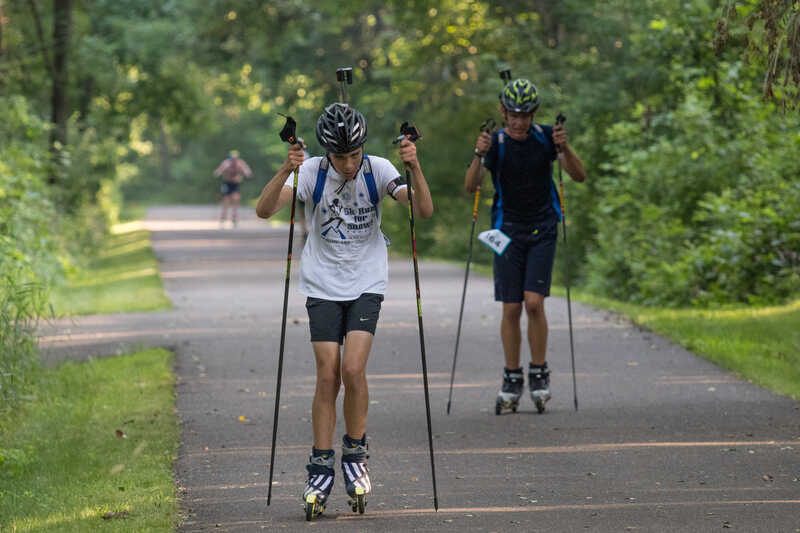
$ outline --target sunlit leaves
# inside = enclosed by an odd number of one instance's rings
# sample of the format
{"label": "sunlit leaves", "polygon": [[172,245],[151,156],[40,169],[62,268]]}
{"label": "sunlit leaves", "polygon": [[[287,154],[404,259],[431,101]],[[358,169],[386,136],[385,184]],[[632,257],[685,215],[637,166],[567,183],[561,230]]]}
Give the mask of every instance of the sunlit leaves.
{"label": "sunlit leaves", "polygon": [[662,19],[653,19],[655,20],[651,20],[649,24],[649,28],[655,30],[662,30],[666,28],[667,24],[666,20]]}

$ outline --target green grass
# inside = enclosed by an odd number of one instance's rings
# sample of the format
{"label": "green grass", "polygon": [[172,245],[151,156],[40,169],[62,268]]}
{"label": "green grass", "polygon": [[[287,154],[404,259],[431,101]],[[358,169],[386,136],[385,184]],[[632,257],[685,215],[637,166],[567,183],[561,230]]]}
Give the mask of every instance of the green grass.
{"label": "green grass", "polygon": [[70,314],[75,315],[98,314],[121,312],[148,311],[171,308],[171,304],[164,292],[158,268],[158,263],[150,247],[149,232],[142,230],[133,230],[122,233],[112,233],[99,256],[91,262],[88,269],[82,270],[69,278],[67,286],[56,289],[53,294],[52,301],[56,315]]}
{"label": "green grass", "polygon": [[[579,291],[572,291],[573,299],[618,312],[637,323],[667,338],[694,353],[738,374],[742,377],[772,391],[800,400],[800,303],[799,299],[784,305],[760,307],[729,307],[718,309],[661,309],[630,304],[596,296]],[[564,297],[565,291],[561,288],[554,288],[553,293]]]}
{"label": "green grass", "polygon": [[[17,532],[39,531],[68,532],[105,531],[173,531],[178,519],[176,489],[172,475],[179,435],[174,406],[173,355],[157,348],[129,355],[78,363],[66,363],[56,369],[46,370],[35,391],[36,399],[0,421],[0,531]],[[113,516],[104,520],[106,512]]]}

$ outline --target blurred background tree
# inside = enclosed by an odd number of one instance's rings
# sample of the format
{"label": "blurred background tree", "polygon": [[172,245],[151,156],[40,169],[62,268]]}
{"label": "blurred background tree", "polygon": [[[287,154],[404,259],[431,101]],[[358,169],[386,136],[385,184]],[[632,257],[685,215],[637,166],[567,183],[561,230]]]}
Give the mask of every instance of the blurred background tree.
{"label": "blurred background tree", "polygon": [[[473,199],[463,191],[463,175],[480,125],[488,116],[500,120],[497,97],[502,85],[497,73],[501,65],[537,84],[543,102],[535,120],[549,125],[559,111],[567,115],[570,140],[590,173],[585,184],[567,184],[569,258],[560,249],[558,261],[568,261],[576,282],[594,291],[626,300],[671,305],[780,301],[798,293],[798,197],[796,161],[800,159],[800,120],[792,108],[797,96],[798,3],[772,0],[557,0],[441,1],[357,0],[350,2],[221,0],[169,2],[150,0],[0,0],[0,103],[15,119],[7,120],[1,147],[4,230],[34,193],[48,206],[50,237],[62,244],[49,248],[50,274],[89,255],[123,203],[214,202],[219,186],[212,172],[230,149],[237,149],[256,173],[243,187],[243,197],[252,201],[283,160],[285,149],[277,136],[283,112],[294,116],[312,154],[321,154],[313,132],[322,107],[338,99],[335,68],[352,65],[356,78],[349,97],[369,120],[368,152],[398,160],[391,144],[403,120],[416,122],[423,134],[419,153],[437,205],[436,217],[420,223],[418,247],[422,256],[464,261]],[[407,253],[407,223],[402,209],[387,209],[384,227],[398,253]],[[486,179],[479,225],[486,228],[492,190]],[[475,260],[489,265],[491,254],[481,246]]]}

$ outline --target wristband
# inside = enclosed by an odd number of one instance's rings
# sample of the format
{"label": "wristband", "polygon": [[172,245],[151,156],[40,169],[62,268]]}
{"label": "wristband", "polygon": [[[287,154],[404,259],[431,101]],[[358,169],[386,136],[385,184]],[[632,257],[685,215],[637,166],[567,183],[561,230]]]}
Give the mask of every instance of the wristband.
{"label": "wristband", "polygon": [[487,154],[479,152],[477,148],[474,149],[474,154],[479,157],[483,157]]}

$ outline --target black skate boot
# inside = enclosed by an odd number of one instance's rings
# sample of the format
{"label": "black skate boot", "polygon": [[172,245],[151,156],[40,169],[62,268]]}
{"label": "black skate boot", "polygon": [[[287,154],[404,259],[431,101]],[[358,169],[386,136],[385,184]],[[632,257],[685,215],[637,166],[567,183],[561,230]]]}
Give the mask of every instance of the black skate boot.
{"label": "black skate boot", "polygon": [[309,459],[309,463],[306,467],[308,474],[307,483],[303,494],[304,506],[307,522],[318,516],[324,511],[327,501],[329,495],[333,486],[335,473],[334,467],[335,463],[334,457],[335,453],[333,450],[319,450],[313,449],[312,455]]}
{"label": "black skate boot", "polygon": [[495,408],[495,414],[500,415],[503,409],[509,409],[513,412],[517,411],[524,384],[524,378],[522,368],[515,370],[510,370],[504,367],[503,381],[501,389],[497,396]]}
{"label": "black skate boot", "polygon": [[550,377],[550,373],[546,362],[541,366],[537,366],[529,363],[529,389],[531,398],[535,404],[537,409],[540,414],[544,412],[546,402],[550,400],[551,396],[549,387]]}
{"label": "black skate boot", "polygon": [[347,493],[351,499],[350,504],[354,512],[364,513],[366,505],[366,497],[371,491],[371,484],[367,468],[368,448],[365,435],[359,440],[355,440],[345,434],[343,438],[342,451],[342,469]]}

